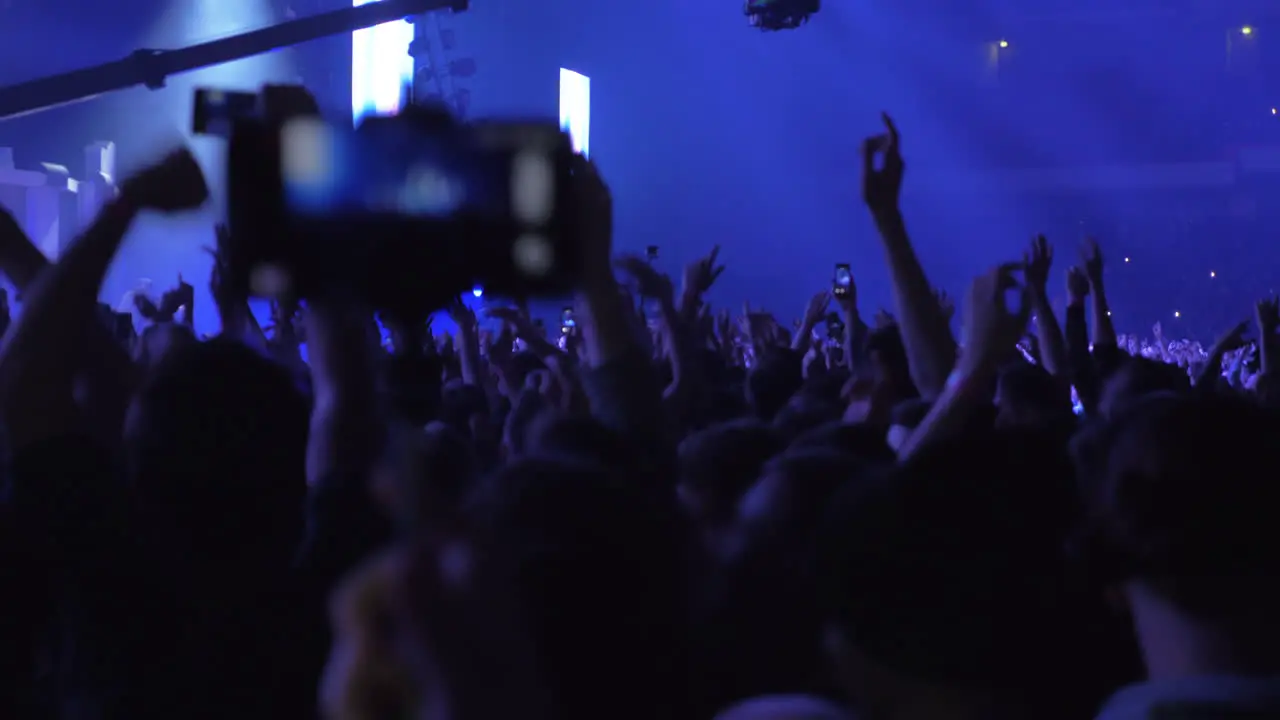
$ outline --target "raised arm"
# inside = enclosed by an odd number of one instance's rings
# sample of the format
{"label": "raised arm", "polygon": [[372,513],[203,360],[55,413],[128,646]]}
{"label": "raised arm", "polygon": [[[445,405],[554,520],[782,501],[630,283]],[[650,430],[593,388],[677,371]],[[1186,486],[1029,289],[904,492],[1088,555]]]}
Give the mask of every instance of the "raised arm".
{"label": "raised arm", "polygon": [[725,270],[725,266],[717,264],[720,247],[715,245],[708,254],[691,262],[684,268],[679,308],[681,314],[687,323],[692,321],[696,316],[706,293]]}
{"label": "raised arm", "polygon": [[457,348],[463,383],[483,388],[487,380],[487,367],[481,357],[478,320],[475,313],[460,300],[450,304],[448,311],[450,317],[458,327]]}
{"label": "raised arm", "polygon": [[[224,248],[229,240],[229,227],[218,224],[215,228],[216,247],[207,249],[213,259],[210,275],[209,286],[220,320],[222,334],[240,341],[264,353],[269,353],[269,345],[265,334],[250,309],[248,302],[249,289],[238,285],[238,275],[230,272],[226,266],[226,254]],[[236,283],[231,280],[237,278]]]}
{"label": "raised arm", "polygon": [[1070,367],[1070,377],[1086,413],[1092,415],[1096,410],[1099,391],[1099,373],[1090,349],[1088,323],[1086,317],[1086,301],[1090,287],[1083,270],[1074,266],[1067,268],[1066,283],[1068,302],[1065,317],[1064,335]]}
{"label": "raised arm", "polygon": [[1035,325],[1041,363],[1048,372],[1055,377],[1065,380],[1069,379],[1069,364],[1064,337],[1048,298],[1047,284],[1053,256],[1053,249],[1044,236],[1039,234],[1024,257],[1024,264],[1027,294],[1030,301]]}
{"label": "raised arm", "polygon": [[[891,278],[895,309],[909,363],[911,377],[923,397],[934,400],[942,391],[948,376],[956,361],[956,344],[946,319],[933,294],[932,288],[911,244],[898,204],[904,169],[897,129],[886,113],[883,117],[887,133],[865,140],[863,147],[863,195],[881,237]],[[877,168],[878,159],[884,160]]]}
{"label": "raised arm", "polygon": [[657,270],[643,258],[631,254],[618,258],[616,266],[634,280],[642,297],[654,299],[658,302],[663,346],[672,371],[672,382],[662,391],[668,418],[685,417],[684,410],[696,379],[693,374],[696,370],[696,364],[692,357],[693,349],[692,338],[694,329],[693,324],[687,324],[676,304],[673,284],[670,278]]}
{"label": "raised arm", "polygon": [[652,460],[651,472],[664,473],[670,469],[674,448],[664,428],[660,389],[648,358],[639,347],[631,329],[631,308],[627,307],[619,290],[612,268],[612,200],[608,189],[593,165],[579,157],[574,174],[575,189],[582,214],[580,218],[583,239],[582,277],[577,306],[579,311],[578,326],[582,332],[587,367],[582,374],[582,382],[593,414],[600,422],[635,442],[641,456]]}
{"label": "raised arm", "polygon": [[73,399],[73,382],[85,359],[86,338],[96,337],[95,327],[107,336],[97,317],[97,299],[104,276],[134,218],[143,207],[169,213],[197,207],[209,197],[199,165],[184,148],[125,182],[120,195],[105,205],[92,226],[72,243],[57,261],[40,273],[26,294],[23,313],[13,323],[0,350],[0,393],[7,418],[21,418],[21,422],[10,422],[8,427],[14,447],[82,429],[82,419]]}
{"label": "raised arm", "polygon": [[1016,266],[1011,264],[998,267],[976,278],[971,285],[964,309],[965,351],[943,390],[920,425],[898,450],[899,459],[908,458],[921,448],[961,431],[979,409],[991,402],[991,391],[1000,365],[1025,328],[1031,304],[1024,288],[1022,301],[1016,311],[1007,307],[1005,297],[1007,290],[1019,288],[1013,274]]}
{"label": "raised arm", "polygon": [[869,363],[865,346],[870,329],[861,316],[858,305],[858,295],[856,281],[851,277],[846,296],[838,300],[840,308],[844,330],[842,341],[843,345],[844,365],[855,376],[868,371]]}
{"label": "raised arm", "polygon": [[808,302],[801,320],[800,325],[792,339],[791,348],[802,354],[807,352],[812,342],[812,334],[815,327],[824,318],[831,301],[831,293],[827,291],[821,291],[813,296]]}
{"label": "raised arm", "polygon": [[381,424],[376,405],[376,364],[380,351],[369,331],[372,314],[362,311],[359,304],[343,298],[309,298],[305,318],[313,394],[313,402],[305,468],[309,487],[306,534],[298,558],[302,570],[321,591],[326,591],[353,566],[389,539],[390,527],[375,503],[370,488],[370,474],[386,428]]}
{"label": "raised arm", "polygon": [[1162,323],[1157,321],[1152,328],[1152,334],[1163,362],[1170,364],[1176,364],[1176,359],[1169,349],[1169,344],[1163,332]]}
{"label": "raised arm", "polygon": [[1277,346],[1277,328],[1280,328],[1280,299],[1272,297],[1257,302],[1255,306],[1255,321],[1259,335],[1258,340],[1258,347],[1261,373],[1265,375],[1276,371],[1277,360],[1280,356]]}
{"label": "raised arm", "polygon": [[1196,387],[1211,391],[1216,390],[1218,386],[1218,378],[1222,375],[1224,359],[1228,353],[1238,350],[1246,344],[1244,336],[1247,331],[1249,323],[1245,321],[1234,326],[1224,333],[1215,343],[1209,351],[1206,363],[1194,380]]}
{"label": "raised arm", "polygon": [[1082,248],[1082,266],[1093,296],[1092,315],[1092,341],[1096,352],[1099,347],[1113,348],[1117,346],[1117,337],[1112,321],[1104,280],[1104,259],[1097,243],[1094,239],[1088,238]]}

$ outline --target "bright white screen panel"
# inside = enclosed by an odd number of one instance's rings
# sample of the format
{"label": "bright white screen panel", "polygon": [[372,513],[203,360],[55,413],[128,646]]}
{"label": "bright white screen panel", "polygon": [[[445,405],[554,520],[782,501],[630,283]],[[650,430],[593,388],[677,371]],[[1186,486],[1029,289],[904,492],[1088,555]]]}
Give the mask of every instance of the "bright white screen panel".
{"label": "bright white screen panel", "polygon": [[560,124],[570,135],[575,151],[589,157],[590,118],[590,78],[574,71],[561,68],[559,86],[559,112]]}
{"label": "bright white screen panel", "polygon": [[[404,89],[413,79],[413,61],[407,52],[414,35],[414,26],[405,20],[397,20],[352,33],[352,108],[355,121],[368,114],[393,114],[399,111]],[[361,6],[377,0],[353,0],[353,6]]]}

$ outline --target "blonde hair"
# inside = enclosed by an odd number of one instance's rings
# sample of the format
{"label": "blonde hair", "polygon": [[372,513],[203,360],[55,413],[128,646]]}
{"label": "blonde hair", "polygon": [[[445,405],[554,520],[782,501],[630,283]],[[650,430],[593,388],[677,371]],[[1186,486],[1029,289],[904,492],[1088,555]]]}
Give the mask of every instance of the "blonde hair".
{"label": "blonde hair", "polygon": [[334,641],[320,686],[320,703],[323,717],[327,720],[378,720],[418,717],[420,697],[413,667],[397,645],[398,628],[393,612],[393,593],[403,566],[403,558],[398,551],[390,551],[375,557],[351,573],[332,594],[330,608]]}

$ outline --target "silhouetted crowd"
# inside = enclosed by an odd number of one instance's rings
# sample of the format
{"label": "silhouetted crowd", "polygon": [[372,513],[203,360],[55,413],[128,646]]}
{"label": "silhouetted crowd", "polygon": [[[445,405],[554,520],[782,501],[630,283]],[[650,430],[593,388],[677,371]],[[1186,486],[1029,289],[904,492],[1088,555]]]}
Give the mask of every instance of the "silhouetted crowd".
{"label": "silhouetted crowd", "polygon": [[222,330],[208,339],[192,331],[192,286],[132,299],[146,326],[97,303],[103,276],[139,212],[177,213],[203,205],[209,192],[191,155],[181,150],[134,176],[55,263],[45,259],[7,213],[0,213],[0,270],[23,297],[0,345],[0,413],[5,431],[0,550],[0,718],[442,720],[796,720],[1209,719],[1280,717],[1280,433],[1276,299],[1259,301],[1253,322],[1229,329],[1214,346],[1117,335],[1110,321],[1103,250],[1090,239],[1065,274],[1065,315],[1056,315],[1049,288],[1053,250],[1045,238],[975,279],[957,304],[934,290],[914,253],[898,202],[904,174],[897,130],[886,115],[884,134],[865,140],[861,195],[877,227],[893,289],[892,308],[864,321],[854,283],[814,295],[795,324],[745,306],[737,315],[703,300],[724,269],[714,248],[673,280],[644,258],[613,253],[611,194],[592,166],[581,160],[573,178],[583,272],[570,323],[549,330],[523,307],[445,308],[458,331],[434,333],[428,318],[376,313],[337,296],[278,300],[264,329],[217,251],[210,286]]}

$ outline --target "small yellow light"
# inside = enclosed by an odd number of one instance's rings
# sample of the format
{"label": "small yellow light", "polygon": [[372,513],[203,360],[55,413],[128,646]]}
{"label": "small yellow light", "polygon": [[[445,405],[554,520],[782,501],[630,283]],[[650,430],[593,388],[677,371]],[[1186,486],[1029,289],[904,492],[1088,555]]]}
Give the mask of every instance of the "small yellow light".
{"label": "small yellow light", "polygon": [[1241,28],[1241,34],[1248,36],[1253,34],[1253,28],[1250,26],[1245,26]]}
{"label": "small yellow light", "polygon": [[1174,313],[1174,317],[1176,318],[1180,318],[1180,312],[1176,311]]}
{"label": "small yellow light", "polygon": [[1008,41],[1004,40],[1000,40],[998,44],[1000,48],[1007,48],[1010,46],[1009,45]]}

